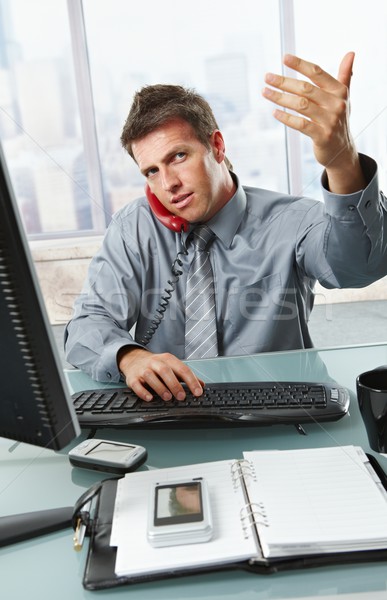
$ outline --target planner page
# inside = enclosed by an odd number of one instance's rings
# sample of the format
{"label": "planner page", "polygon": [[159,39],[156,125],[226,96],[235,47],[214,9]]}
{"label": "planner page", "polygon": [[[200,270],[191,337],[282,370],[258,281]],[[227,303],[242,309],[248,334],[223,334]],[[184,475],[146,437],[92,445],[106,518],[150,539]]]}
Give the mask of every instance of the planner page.
{"label": "planner page", "polygon": [[[240,512],[244,503],[243,490],[233,476],[233,461],[226,460],[207,463],[132,473],[120,480],[118,484],[111,540],[111,545],[117,546],[116,574],[120,576],[130,576],[155,573],[175,569],[221,564],[238,560],[248,559],[257,555],[257,548],[252,535],[247,535],[242,526]],[[177,479],[204,477],[208,484],[213,524],[213,535],[210,541],[183,545],[155,548],[147,541],[148,501],[152,484],[157,482],[166,483]]]}
{"label": "planner page", "polygon": [[256,506],[256,522],[264,557],[278,557],[333,552],[341,552],[387,548],[387,505],[386,494],[362,449],[354,446],[339,446],[330,448],[245,452],[244,457],[253,466],[254,476],[245,480],[251,502]]}

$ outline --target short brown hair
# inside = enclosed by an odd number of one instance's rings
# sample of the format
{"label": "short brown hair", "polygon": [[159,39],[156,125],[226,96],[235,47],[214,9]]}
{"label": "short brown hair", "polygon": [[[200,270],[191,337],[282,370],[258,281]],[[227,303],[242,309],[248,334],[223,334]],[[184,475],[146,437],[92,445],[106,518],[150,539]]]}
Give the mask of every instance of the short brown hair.
{"label": "short brown hair", "polygon": [[[211,108],[207,101],[193,90],[179,85],[158,84],[145,86],[136,92],[131,108],[123,129],[121,137],[122,146],[126,149],[133,159],[132,142],[144,137],[160,126],[174,119],[179,118],[189,123],[192,127],[198,140],[206,147],[210,146],[209,139],[214,130],[219,128]],[[230,166],[228,161],[225,162]]]}

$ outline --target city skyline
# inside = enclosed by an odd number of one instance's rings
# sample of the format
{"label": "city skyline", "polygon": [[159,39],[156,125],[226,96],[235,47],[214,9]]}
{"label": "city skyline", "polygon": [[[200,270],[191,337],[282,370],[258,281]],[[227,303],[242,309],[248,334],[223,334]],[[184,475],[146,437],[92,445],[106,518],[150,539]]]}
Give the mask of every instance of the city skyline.
{"label": "city skyline", "polygon": [[[204,0],[200,0],[197,13],[190,18],[190,27],[183,26],[186,20],[184,9],[179,3],[167,2],[168,7],[179,5],[166,28],[159,28],[163,9],[155,2],[149,2],[146,31],[153,43],[161,40],[156,57],[151,47],[147,50],[144,34],[144,9],[140,6],[132,7],[129,16],[127,2],[116,0],[113,12],[103,0],[84,0],[84,9],[104,195],[104,204],[96,209],[104,212],[106,225],[115,210],[142,193],[143,180],[134,164],[120,146],[119,137],[135,89],[145,84],[168,80],[194,87],[210,101],[226,139],[227,151],[243,184],[287,191],[287,150],[284,130],[271,115],[272,108],[260,95],[265,70],[280,68],[281,51],[278,8],[270,10],[266,0],[256,3],[248,15],[243,15],[236,31],[233,16],[224,10],[217,14],[224,2],[212,2],[210,11],[204,12]],[[90,192],[82,124],[79,109],[67,15],[67,3],[63,0],[36,0],[33,13],[27,0],[0,0],[1,17],[0,40],[0,132],[17,198],[22,208],[27,231],[31,234],[67,234],[93,230],[92,204],[96,203]],[[356,57],[353,89],[353,131],[363,152],[386,158],[386,95],[373,93],[376,84],[384,91],[387,86],[386,77],[377,83],[367,71],[362,85],[365,57]],[[316,197],[319,193],[319,166],[314,160],[308,140],[301,141],[302,163],[302,192]],[[300,12],[307,9],[304,0],[297,0],[295,6],[297,44],[302,54],[310,42],[312,31],[300,29]],[[37,17],[37,5],[48,14],[38,33],[30,22]],[[117,30],[107,45],[100,43],[101,24],[107,37],[116,22]],[[348,31],[341,36],[336,53],[347,44]],[[386,177],[386,160],[381,168],[381,181]],[[199,29],[200,15],[206,14],[204,26]],[[333,60],[333,49],[326,53],[328,63]],[[365,26],[356,22],[355,32]],[[241,9],[249,4],[248,0],[242,0]]]}

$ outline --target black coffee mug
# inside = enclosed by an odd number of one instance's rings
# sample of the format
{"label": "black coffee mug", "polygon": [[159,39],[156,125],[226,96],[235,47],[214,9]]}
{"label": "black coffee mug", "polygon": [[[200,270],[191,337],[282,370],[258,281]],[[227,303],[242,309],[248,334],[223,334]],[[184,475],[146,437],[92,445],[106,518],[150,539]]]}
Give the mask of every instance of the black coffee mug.
{"label": "black coffee mug", "polygon": [[387,365],[385,365],[363,373],[358,376],[356,381],[358,402],[361,413],[366,429],[370,447],[375,451],[383,453],[387,453]]}

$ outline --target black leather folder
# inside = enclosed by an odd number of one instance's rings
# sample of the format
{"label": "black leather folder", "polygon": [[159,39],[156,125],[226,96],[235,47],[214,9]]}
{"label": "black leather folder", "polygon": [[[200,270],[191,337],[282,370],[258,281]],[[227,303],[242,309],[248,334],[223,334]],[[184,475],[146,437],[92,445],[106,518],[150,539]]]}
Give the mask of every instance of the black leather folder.
{"label": "black leather folder", "polygon": [[[366,562],[385,561],[387,557],[387,548],[375,550],[317,554],[267,560],[263,560],[258,563],[247,560],[215,565],[207,565],[196,568],[173,569],[151,574],[128,576],[117,576],[115,572],[116,553],[117,549],[110,545],[111,530],[118,478],[105,480],[91,488],[80,498],[74,510],[73,521],[74,530],[83,523],[89,543],[83,579],[83,586],[88,590],[98,590],[131,584],[154,581],[167,578],[176,577],[235,569],[242,570],[258,575],[266,575],[289,569],[300,569]],[[386,475],[374,457],[367,455],[372,466],[387,490],[387,484]],[[91,498],[94,499],[93,510],[84,511],[84,506],[89,503]],[[133,539],[133,545],[137,542]]]}

